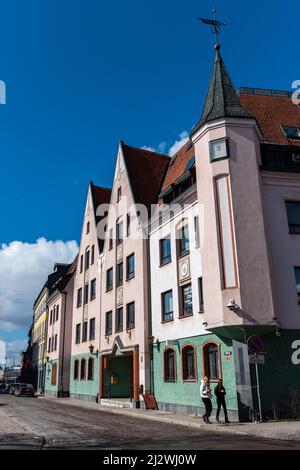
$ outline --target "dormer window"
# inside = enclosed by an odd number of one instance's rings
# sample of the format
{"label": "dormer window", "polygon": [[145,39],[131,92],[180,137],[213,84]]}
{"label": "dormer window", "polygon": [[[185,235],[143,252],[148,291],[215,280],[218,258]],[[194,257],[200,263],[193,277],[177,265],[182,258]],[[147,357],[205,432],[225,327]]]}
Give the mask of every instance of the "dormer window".
{"label": "dormer window", "polygon": [[282,126],[283,132],[284,132],[286,137],[290,139],[300,139],[300,130],[298,127],[286,126]]}

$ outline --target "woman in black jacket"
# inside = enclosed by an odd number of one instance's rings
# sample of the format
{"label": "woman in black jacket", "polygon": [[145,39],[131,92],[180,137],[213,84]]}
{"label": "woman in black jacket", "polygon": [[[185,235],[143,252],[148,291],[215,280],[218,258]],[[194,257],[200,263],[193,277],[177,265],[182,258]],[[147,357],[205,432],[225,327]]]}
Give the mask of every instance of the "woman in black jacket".
{"label": "woman in black jacket", "polygon": [[231,422],[228,420],[227,409],[225,399],[226,391],[224,385],[223,387],[222,379],[219,379],[217,385],[214,390],[217,401],[217,406],[216,421],[220,423],[219,417],[221,406],[223,407],[225,419],[225,423],[229,424]]}

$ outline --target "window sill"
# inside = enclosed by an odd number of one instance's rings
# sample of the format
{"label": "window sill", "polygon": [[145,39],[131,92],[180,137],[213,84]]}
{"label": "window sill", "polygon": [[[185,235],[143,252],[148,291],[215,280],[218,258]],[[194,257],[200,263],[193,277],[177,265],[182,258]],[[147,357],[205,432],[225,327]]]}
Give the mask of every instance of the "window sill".
{"label": "window sill", "polygon": [[167,383],[175,383],[178,381],[174,379],[164,379],[164,382]]}
{"label": "window sill", "polygon": [[135,329],[135,326],[131,326],[133,327],[128,327],[126,328],[126,332],[127,332],[131,331]]}
{"label": "window sill", "polygon": [[182,319],[189,318],[193,316],[193,313],[191,313],[187,315],[182,315],[178,316],[178,319]]}
{"label": "window sill", "polygon": [[106,291],[106,293],[111,292],[113,289],[113,287],[109,288],[107,288]]}
{"label": "window sill", "polygon": [[87,343],[87,339],[84,340],[83,339],[81,343],[84,344],[82,343]]}
{"label": "window sill", "polygon": [[185,253],[180,253],[177,257],[178,261],[179,260],[190,255],[190,251],[189,251]]}
{"label": "window sill", "polygon": [[123,331],[123,327],[122,329],[117,329],[115,330],[115,334],[120,333],[124,332]]}
{"label": "window sill", "polygon": [[197,379],[182,379],[182,382],[193,383],[197,383]]}
{"label": "window sill", "polygon": [[105,337],[113,336],[111,335],[114,333],[110,332],[111,333],[106,332],[105,335]]}
{"label": "window sill", "polygon": [[128,277],[127,276],[126,281],[130,281],[130,280],[135,278],[135,275],[133,275]]}
{"label": "window sill", "polygon": [[78,304],[80,305],[77,305],[77,309],[78,308],[82,307],[82,304]]}
{"label": "window sill", "polygon": [[162,268],[172,263],[172,259],[171,259],[168,261],[160,263],[159,267]]}
{"label": "window sill", "polygon": [[96,299],[96,296],[92,298],[90,298],[90,302],[91,302]]}
{"label": "window sill", "polygon": [[89,341],[94,341],[95,339],[95,337],[91,337],[90,336]]}
{"label": "window sill", "polygon": [[174,321],[174,318],[170,320],[161,320],[161,324],[163,324],[170,323]]}

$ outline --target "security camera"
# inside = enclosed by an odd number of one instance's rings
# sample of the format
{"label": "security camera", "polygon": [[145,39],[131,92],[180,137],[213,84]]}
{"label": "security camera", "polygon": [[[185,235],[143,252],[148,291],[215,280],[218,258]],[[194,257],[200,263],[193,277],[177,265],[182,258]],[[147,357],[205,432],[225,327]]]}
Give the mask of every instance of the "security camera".
{"label": "security camera", "polygon": [[227,308],[231,311],[233,311],[239,308],[239,307],[236,303],[234,299],[230,299],[229,304],[228,302]]}

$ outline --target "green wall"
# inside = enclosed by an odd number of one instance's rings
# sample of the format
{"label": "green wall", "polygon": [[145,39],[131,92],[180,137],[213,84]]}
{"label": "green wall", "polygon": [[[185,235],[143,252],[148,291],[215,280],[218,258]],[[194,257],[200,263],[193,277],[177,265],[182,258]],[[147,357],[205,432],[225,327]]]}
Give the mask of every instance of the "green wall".
{"label": "green wall", "polygon": [[[270,410],[275,406],[282,408],[289,408],[298,396],[299,408],[300,412],[300,364],[293,364],[292,359],[292,355],[295,351],[292,347],[292,343],[296,340],[300,340],[300,330],[282,330],[280,337],[273,334],[263,336],[265,347],[265,364],[258,365],[258,369],[262,404],[262,408],[266,410]],[[251,373],[252,381],[256,386],[255,366],[251,364]],[[256,404],[256,393],[253,394],[254,401]]]}
{"label": "green wall", "polygon": [[[71,357],[70,378],[70,394],[77,395],[89,396],[95,398],[99,391],[99,358],[94,355],[88,354],[75,355]],[[88,360],[91,356],[94,360],[94,380],[80,380],[80,362],[82,358],[86,358],[86,375],[87,377]],[[79,362],[79,376],[78,380],[74,380],[74,365],[76,358]]]}
{"label": "green wall", "polygon": [[[46,364],[45,386],[45,392],[47,395],[47,391],[51,393],[49,394],[53,394],[56,393],[58,389],[59,375],[59,360],[55,360]],[[51,385],[52,369],[54,363],[58,364],[57,365],[57,370],[56,385]]]}
{"label": "green wall", "polygon": [[[163,353],[166,346],[165,342],[160,343],[159,348],[155,345],[153,349],[153,365],[154,387],[154,392],[157,402],[181,405],[198,406],[204,406],[200,397],[200,387],[203,367],[202,360],[202,344],[209,339],[213,339],[219,342],[221,346],[221,357],[223,381],[227,392],[226,396],[228,409],[234,410],[238,410],[235,377],[233,353],[230,360],[226,360],[224,353],[228,351],[232,351],[232,340],[214,335],[205,335],[201,336],[179,339],[180,351],[188,343],[193,344],[196,348],[198,378],[197,382],[182,382],[181,357],[178,348],[176,348],[177,374],[177,381],[173,383],[164,381],[163,359]],[[213,390],[216,384],[212,382],[211,386]],[[213,406],[215,406],[215,398],[213,393]]]}

